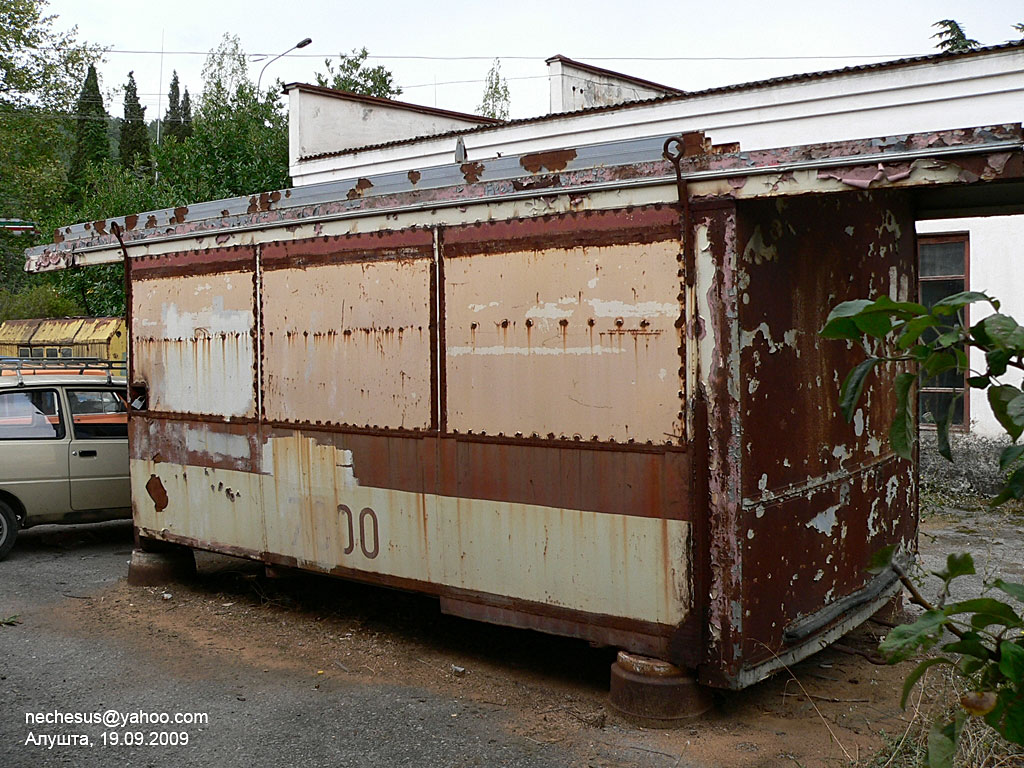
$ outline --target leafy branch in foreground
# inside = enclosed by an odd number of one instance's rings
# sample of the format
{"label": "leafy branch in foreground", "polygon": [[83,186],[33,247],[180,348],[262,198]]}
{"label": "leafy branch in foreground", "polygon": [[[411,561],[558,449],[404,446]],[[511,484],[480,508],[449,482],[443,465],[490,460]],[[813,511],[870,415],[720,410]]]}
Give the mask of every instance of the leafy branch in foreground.
{"label": "leafy branch in foreground", "polygon": [[919,662],[905,679],[900,706],[905,708],[910,692],[929,668],[939,665],[949,666],[967,682],[970,692],[960,698],[962,710],[949,723],[937,723],[932,727],[928,741],[929,764],[934,768],[950,766],[967,715],[979,717],[1009,741],[1024,745],[1024,620],[1009,602],[990,596],[994,589],[1019,602],[1024,602],[1024,584],[997,579],[985,586],[980,597],[947,604],[953,580],[976,574],[972,556],[966,553],[948,555],[945,569],[931,573],[943,582],[935,603],[926,599],[893,556],[894,547],[888,546],[873,558],[871,572],[878,573],[888,568],[894,571],[910,594],[910,601],[925,610],[914,623],[895,627],[880,644],[879,650],[890,663],[901,662],[938,646],[944,655],[931,656]]}
{"label": "leafy branch in foreground", "polygon": [[[891,342],[877,346],[893,350],[893,354],[870,355],[848,374],[841,387],[840,406],[845,420],[852,420],[869,374],[880,364],[892,362],[916,365],[916,372],[903,372],[896,376],[897,411],[890,429],[890,441],[895,452],[909,460],[916,440],[915,388],[934,380],[949,371],[968,376],[967,383],[971,388],[987,390],[988,401],[994,415],[1013,443],[1002,451],[998,461],[1002,472],[1014,470],[992,504],[996,506],[1010,499],[1024,498],[1024,445],[1015,444],[1024,432],[1024,393],[1019,386],[1001,380],[1011,370],[1024,371],[1024,328],[1008,315],[1000,313],[1000,302],[983,293],[967,291],[955,294],[938,301],[929,308],[913,302],[895,302],[885,295],[875,300],[855,300],[841,303],[832,310],[821,333],[825,338],[861,341],[866,337]],[[937,429],[939,454],[952,462],[949,428],[962,393],[956,393],[944,413],[933,414]],[[963,309],[970,305],[984,302],[994,311],[971,327],[963,322]],[[984,354],[985,368],[980,371],[971,371],[967,349],[976,348]]]}
{"label": "leafy branch in foreground", "polygon": [[[962,292],[937,301],[930,307],[911,302],[897,302],[887,297],[844,302],[833,308],[820,335],[862,343],[868,356],[846,376],[840,391],[840,409],[848,422],[853,419],[869,375],[880,365],[894,363],[907,367],[894,378],[897,407],[889,432],[891,447],[899,455],[910,460],[917,437],[916,390],[950,370],[967,377],[969,388],[986,390],[991,410],[1012,441],[998,456],[1000,471],[1009,478],[991,503],[993,507],[1024,495],[1024,446],[1016,443],[1024,432],[1024,390],[1002,379],[1010,370],[1024,371],[1024,328],[1008,315],[1001,313],[999,301],[981,292]],[[996,592],[1024,604],[1024,585],[998,579],[985,585],[979,597],[948,603],[953,581],[976,573],[971,554],[948,554],[945,568],[932,574],[943,582],[935,602],[926,599],[895,558],[891,545],[874,556],[870,571],[878,573],[891,568],[910,595],[910,601],[924,610],[915,622],[895,627],[878,648],[890,664],[904,661],[938,647],[942,653],[922,659],[906,678],[900,706],[905,706],[911,690],[932,666],[948,666],[964,679],[971,692],[960,698],[961,711],[949,722],[934,724],[928,737],[928,763],[933,768],[951,767],[967,715],[978,717],[1009,741],[1024,745],[1024,621],[1011,603],[993,596]],[[949,429],[961,392],[954,397],[943,414],[934,414],[940,454],[952,462]],[[964,322],[964,308],[976,303],[987,303],[993,311],[971,327]],[[981,351],[985,364],[984,370],[970,370],[969,350]]]}

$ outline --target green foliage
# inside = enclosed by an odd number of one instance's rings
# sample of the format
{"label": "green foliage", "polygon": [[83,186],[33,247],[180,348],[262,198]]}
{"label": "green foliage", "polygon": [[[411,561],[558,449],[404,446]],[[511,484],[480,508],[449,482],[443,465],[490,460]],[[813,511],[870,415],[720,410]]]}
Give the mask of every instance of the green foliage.
{"label": "green foliage", "polygon": [[979,41],[967,37],[961,25],[954,20],[946,19],[937,22],[932,25],[938,32],[932,35],[932,39],[939,39],[935,46],[943,52],[962,52],[974,50],[980,47]]}
{"label": "green foliage", "polygon": [[[59,316],[70,314],[119,315],[125,311],[122,266],[90,267],[38,275],[23,272],[24,248],[49,240],[57,227],[219,198],[248,195],[289,186],[287,118],[276,89],[261,95],[248,77],[247,59],[236,36],[226,35],[204,62],[202,94],[196,105],[173,73],[160,145],[149,144],[144,114],[131,73],[125,88],[125,120],[119,125],[118,163],[111,162],[109,131],[117,129],[104,110],[95,69],[87,66],[99,56],[99,49],[76,43],[73,31],[63,35],[52,32],[52,19],[41,16],[44,0],[6,0],[0,13],[0,215],[37,222],[38,236],[0,234],[0,317]],[[382,97],[399,95],[390,72],[382,67],[365,67],[366,49],[341,57],[341,66],[325,84]],[[147,156],[154,174],[145,173]]]}
{"label": "green foliage", "polygon": [[[917,435],[914,390],[948,370],[967,376],[971,388],[986,389],[991,410],[1014,444],[1002,450],[998,459],[1001,472],[1011,474],[992,504],[997,505],[1011,498],[1024,498],[1024,447],[1015,444],[1024,432],[1024,394],[1018,386],[999,381],[1009,369],[1024,370],[1024,328],[1008,315],[1001,313],[999,301],[980,292],[963,292],[945,298],[928,307],[910,302],[894,302],[888,296],[844,302],[833,308],[820,335],[827,338],[856,341],[875,351],[846,375],[840,394],[841,411],[848,422],[852,419],[869,375],[885,362],[909,367],[894,378],[898,406],[889,435],[894,452],[910,459]],[[938,646],[944,655],[923,659],[906,678],[901,705],[929,667],[947,664],[966,680],[972,692],[960,699],[966,713],[978,717],[1012,743],[1024,744],[1024,620],[1012,604],[991,595],[993,589],[1018,602],[1024,602],[1024,585],[996,579],[976,598],[947,604],[953,581],[976,574],[970,554],[949,554],[945,568],[932,574],[943,584],[934,603],[924,598],[893,557],[894,547],[887,547],[873,558],[869,570],[878,573],[890,567],[924,611],[914,623],[895,627],[878,647],[891,663],[904,661]],[[931,768],[950,767],[966,714],[960,711],[951,722],[935,724],[928,736],[928,758]],[[945,414],[935,414],[939,453],[952,462],[948,432],[953,406]],[[971,327],[963,322],[964,307],[986,302],[993,311]],[[973,348],[984,354],[985,370],[969,371],[968,351]]]}
{"label": "green foliage", "polygon": [[128,79],[124,91],[124,119],[120,126],[119,153],[121,166],[128,169],[135,169],[146,172],[150,166],[150,145],[145,120],[145,108],[140,104],[133,72],[129,72]]}
{"label": "green foliage", "polygon": [[101,51],[99,47],[82,44],[77,41],[75,28],[63,33],[54,29],[54,16],[44,16],[47,0],[5,0],[0,5],[0,104],[12,107],[36,106],[51,110],[63,110],[71,107],[88,65],[99,58]]}
{"label": "green foliage", "polygon": [[904,708],[911,691],[929,668],[938,665],[949,665],[964,679],[970,692],[961,698],[962,709],[951,722],[935,724],[929,737],[929,766],[950,766],[965,715],[980,717],[1009,742],[1024,744],[1024,620],[1010,603],[989,595],[995,588],[1017,602],[1024,602],[1024,584],[996,580],[984,586],[982,597],[946,604],[953,581],[976,573],[971,554],[948,555],[946,568],[932,574],[943,582],[939,597],[934,604],[923,598],[901,568],[892,559],[891,548],[885,556],[890,557],[890,564],[911,592],[913,601],[926,609],[914,623],[895,627],[878,647],[890,663],[904,661],[938,645],[946,655],[927,658],[919,662],[906,679],[900,703]]}
{"label": "green foliage", "polygon": [[354,49],[350,55],[340,53],[337,68],[331,59],[325,59],[326,73],[315,73],[318,86],[381,98],[391,99],[401,94],[403,90],[395,84],[392,73],[380,65],[371,67],[366,65],[368,54],[367,48],[358,49]]}
{"label": "green foliage", "polygon": [[[972,387],[989,389],[989,400],[994,413],[1014,441],[1024,432],[1024,397],[1018,387],[997,383],[1008,367],[1024,369],[1024,330],[1010,316],[999,313],[999,302],[982,293],[968,291],[946,297],[929,308],[913,302],[896,302],[885,295],[873,301],[863,299],[840,303],[832,310],[820,334],[826,338],[856,341],[876,339],[896,354],[871,355],[848,374],[842,385],[840,403],[844,419],[852,419],[869,374],[880,364],[887,362],[905,363],[917,368],[915,373],[902,373],[895,378],[898,408],[889,434],[893,448],[901,456],[910,459],[916,438],[916,419],[915,388],[949,371],[969,373],[969,362],[965,349],[973,347],[986,352],[987,369],[968,380]],[[953,413],[952,404],[946,413],[932,414],[937,427],[940,453],[952,461],[948,432]],[[972,327],[964,326],[961,311],[969,305],[980,302],[988,303],[994,312]]]}
{"label": "green foliage", "polygon": [[186,139],[192,135],[192,123],[193,119],[192,114],[190,94],[186,86],[181,101],[181,127],[175,131],[175,137],[181,140]]}
{"label": "green foliage", "polygon": [[75,140],[68,180],[68,198],[72,201],[81,201],[83,197],[83,184],[91,166],[101,165],[111,157],[110,145],[107,133],[107,124],[109,117],[104,108],[95,66],[90,64],[76,108],[75,117]]}
{"label": "green foliage", "polygon": [[182,97],[178,76],[176,70],[172,73],[168,94],[168,106],[162,121],[162,139],[173,139],[182,142],[192,134],[191,126],[192,120],[190,96],[186,87]]}
{"label": "green foliage", "polygon": [[487,74],[482,102],[477,108],[477,112],[484,116],[507,121],[509,115],[510,96],[507,80],[500,75],[500,60],[496,58]]}
{"label": "green foliage", "polygon": [[0,288],[0,323],[9,319],[17,319],[47,317],[58,317],[80,315],[84,313],[82,306],[61,291],[50,280],[38,279],[32,285],[24,286],[16,291]]}

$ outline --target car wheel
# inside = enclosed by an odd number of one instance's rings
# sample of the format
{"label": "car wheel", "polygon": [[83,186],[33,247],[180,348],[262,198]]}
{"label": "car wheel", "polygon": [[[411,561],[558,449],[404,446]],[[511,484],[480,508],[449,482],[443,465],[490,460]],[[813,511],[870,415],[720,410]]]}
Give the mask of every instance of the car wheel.
{"label": "car wheel", "polygon": [[18,534],[19,527],[17,518],[13,510],[9,505],[0,500],[0,560],[6,557],[13,547]]}

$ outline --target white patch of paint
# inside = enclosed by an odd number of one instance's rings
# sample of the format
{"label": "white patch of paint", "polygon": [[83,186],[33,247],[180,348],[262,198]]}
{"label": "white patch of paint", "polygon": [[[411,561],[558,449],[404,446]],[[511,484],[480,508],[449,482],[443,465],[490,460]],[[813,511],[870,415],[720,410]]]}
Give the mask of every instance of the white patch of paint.
{"label": "white patch of paint", "polygon": [[830,535],[837,522],[837,515],[840,505],[835,505],[824,510],[817,515],[810,521],[805,524],[805,527],[812,528],[827,536]]}
{"label": "white patch of paint", "polygon": [[230,458],[242,460],[248,459],[250,455],[248,437],[244,435],[210,431],[204,427],[187,426],[185,433],[185,445],[187,450],[191,452],[206,453],[218,459]]}
{"label": "white patch of paint", "polygon": [[495,356],[510,355],[514,356],[545,355],[555,356],[566,355],[584,355],[623,354],[624,350],[616,347],[607,346],[567,347],[530,347],[496,346],[483,347],[477,346],[456,346],[448,348],[447,353],[449,357],[457,357],[469,355],[480,356]]}
{"label": "white patch of paint", "polygon": [[758,388],[759,384],[759,379],[751,378],[748,383],[748,394],[754,394]]}
{"label": "white patch of paint", "polygon": [[761,476],[761,477],[758,483],[759,490],[763,491],[766,489],[768,482],[768,477],[766,473]]}
{"label": "white patch of paint", "polygon": [[599,281],[599,277],[594,277],[588,281],[587,285],[589,289],[594,289],[598,285]]}
{"label": "white patch of paint", "polygon": [[889,478],[886,484],[886,504],[891,505],[896,498],[899,488],[899,480],[895,475]]}
{"label": "white patch of paint", "polygon": [[820,569],[819,569],[813,578],[813,581],[817,582],[821,580],[822,579],[824,575],[824,571]]}
{"label": "white patch of paint", "polygon": [[556,303],[548,302],[540,306],[531,307],[525,314],[527,318],[550,319],[554,320],[571,317],[573,314],[573,309],[563,309]]}
{"label": "white patch of paint", "polygon": [[631,304],[617,300],[607,301],[596,299],[589,299],[585,302],[592,307],[596,316],[604,318],[641,318],[659,316],[676,318],[680,315],[680,306],[675,303],[661,303],[653,301],[641,302]]}
{"label": "white patch of paint", "polygon": [[491,302],[488,304],[472,304],[468,305],[468,309],[469,309],[475,313],[478,313],[487,309],[500,306],[500,302]]}
{"label": "white patch of paint", "polygon": [[248,335],[251,329],[251,312],[247,310],[225,310],[223,296],[212,296],[211,308],[193,312],[181,312],[175,303],[165,304],[162,308],[161,317],[164,328],[164,339],[195,339],[197,329],[201,329],[212,335],[216,333],[236,333]]}
{"label": "white patch of paint", "polygon": [[847,235],[852,237],[854,235],[855,231],[854,227],[852,226],[848,226],[844,229]]}
{"label": "white patch of paint", "polygon": [[752,540],[755,536],[754,530],[752,529],[748,529],[747,534],[747,536],[748,540]]}
{"label": "white patch of paint", "polygon": [[770,246],[765,243],[760,225],[757,225],[754,230],[743,252],[743,259],[747,261],[752,261],[756,264],[778,260],[778,255],[777,249],[775,245]]}
{"label": "white patch of paint", "polygon": [[658,376],[659,380],[664,381],[666,378],[668,374],[666,369],[662,367],[659,371]]}
{"label": "white patch of paint", "polygon": [[864,429],[864,415],[862,409],[859,409],[855,412],[853,421],[854,425],[855,435],[858,437],[862,436]]}

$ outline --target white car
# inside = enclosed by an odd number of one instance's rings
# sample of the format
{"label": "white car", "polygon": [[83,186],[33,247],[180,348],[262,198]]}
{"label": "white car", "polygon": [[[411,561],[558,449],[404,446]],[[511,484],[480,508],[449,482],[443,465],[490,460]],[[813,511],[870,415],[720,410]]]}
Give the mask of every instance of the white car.
{"label": "white car", "polygon": [[127,406],[123,362],[117,364],[80,361],[0,360],[0,560],[11,551],[20,529],[40,524],[92,522],[131,517],[127,428]]}

